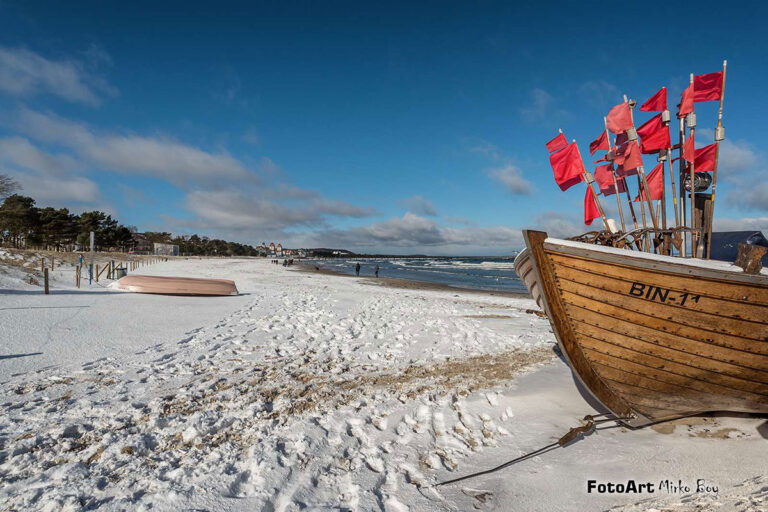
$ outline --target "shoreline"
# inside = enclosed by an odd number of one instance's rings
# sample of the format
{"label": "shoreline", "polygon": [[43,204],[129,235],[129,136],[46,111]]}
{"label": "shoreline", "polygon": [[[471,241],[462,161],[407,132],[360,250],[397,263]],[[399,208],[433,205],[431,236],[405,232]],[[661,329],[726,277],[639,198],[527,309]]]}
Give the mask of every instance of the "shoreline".
{"label": "shoreline", "polygon": [[388,277],[358,276],[352,275],[326,268],[318,267],[309,263],[297,262],[293,264],[297,271],[310,274],[319,274],[336,276],[366,280],[368,285],[375,283],[380,286],[403,289],[458,292],[515,298],[531,298],[530,293],[518,292],[510,292],[457,287],[433,282]]}

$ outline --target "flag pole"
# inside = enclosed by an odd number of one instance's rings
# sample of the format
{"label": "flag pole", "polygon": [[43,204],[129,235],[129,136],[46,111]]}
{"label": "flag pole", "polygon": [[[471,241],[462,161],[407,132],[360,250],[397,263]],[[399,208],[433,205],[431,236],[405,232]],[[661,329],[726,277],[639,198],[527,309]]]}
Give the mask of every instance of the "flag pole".
{"label": "flag pole", "polygon": [[724,139],[724,130],[722,126],[722,118],[725,87],[727,60],[723,60],[723,70],[720,101],[718,113],[718,122],[715,134],[716,144],[715,156],[713,174],[711,201],[707,225],[707,246],[706,259],[710,259],[710,251],[712,243],[711,238],[712,234],[713,214],[715,199],[720,142]]}
{"label": "flag pole", "polygon": [[[641,164],[638,168],[638,187],[640,190],[641,203],[644,228],[646,227],[645,218],[645,209],[642,205],[642,199],[644,196],[648,207],[648,212],[652,222],[654,229],[658,229],[658,223],[657,219],[654,215],[654,209],[651,201],[649,188],[647,182],[641,159]],[[627,100],[627,96],[625,94],[624,97],[625,103],[628,103],[630,111],[630,117],[635,138],[632,140],[637,140],[637,136],[634,125],[633,113],[634,105]],[[652,247],[646,235],[646,248],[648,252],[655,252]],[[632,142],[631,141],[628,136],[628,142]]]}
{"label": "flag pole", "polygon": [[666,150],[666,159],[668,163],[669,167],[670,176],[672,191],[672,195],[674,208],[675,222],[675,226],[678,227],[680,226],[679,220],[678,203],[677,199],[676,186],[674,176],[674,172],[671,159],[671,148]]}
{"label": "flag pole", "polygon": [[659,209],[663,204],[663,208],[661,208],[661,218],[662,230],[666,231],[667,227],[666,196],[664,182],[665,166],[662,164],[660,171],[662,175],[661,180],[662,185],[661,198],[658,206],[657,204],[657,218]]}
{"label": "flag pole", "polygon": [[[617,183],[617,179],[614,167],[613,166],[613,162],[611,159],[610,163],[611,167],[611,171],[617,203],[619,213],[623,232],[626,233],[626,228],[625,221],[621,204],[620,191]],[[610,136],[609,131],[607,125],[607,119],[608,118],[604,117],[604,122],[606,137],[608,141],[609,147],[608,152],[611,152]],[[625,187],[626,190],[626,184]]]}
{"label": "flag pole", "polygon": [[[689,162],[690,188],[690,209],[691,231],[691,258],[697,258],[698,238],[694,230],[696,222],[695,221],[695,162]],[[695,159],[695,124],[696,126],[695,110],[687,115],[688,123],[690,130],[689,138],[692,138],[694,145],[693,149],[694,153],[694,161]],[[693,73],[690,73],[690,84],[693,84],[694,77]]]}
{"label": "flag pole", "polygon": [[[643,164],[638,169],[638,174],[640,178],[643,188],[646,192],[645,197],[646,201],[654,228],[658,230],[658,219],[653,215],[654,210],[650,196],[650,191],[646,178]],[[634,106],[629,102],[631,121],[632,119],[633,131],[634,127],[633,112]],[[635,134],[636,137],[636,131]]]}
{"label": "flag pole", "polygon": [[[685,160],[683,157],[683,150],[685,135],[685,124],[684,117],[679,117],[679,112],[678,110],[679,128],[679,169],[678,169],[680,181],[680,211],[681,225],[684,229],[686,226],[686,217],[685,194],[684,184]],[[681,257],[686,258],[686,241],[687,237],[684,230],[682,233]]]}
{"label": "flag pole", "polygon": [[[598,208],[601,217],[605,227],[608,232],[613,233],[607,221],[606,215],[597,195],[594,190],[592,183],[594,179],[593,175],[587,171],[583,164],[583,159],[580,153],[578,146],[575,147],[579,155],[580,160],[584,169],[582,176]],[[573,143],[577,143],[575,139],[573,139]]]}

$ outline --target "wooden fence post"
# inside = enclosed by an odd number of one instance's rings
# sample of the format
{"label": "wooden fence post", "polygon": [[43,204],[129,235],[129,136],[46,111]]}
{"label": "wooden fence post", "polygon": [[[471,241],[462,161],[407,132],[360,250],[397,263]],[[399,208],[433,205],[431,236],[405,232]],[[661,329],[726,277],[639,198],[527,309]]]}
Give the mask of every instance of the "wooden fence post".
{"label": "wooden fence post", "polygon": [[45,257],[41,258],[41,273],[44,273],[45,265]]}
{"label": "wooden fence post", "polygon": [[99,264],[96,264],[96,277],[95,281],[98,282],[99,280]]}
{"label": "wooden fence post", "polygon": [[44,271],[44,292],[46,295],[49,294],[49,273],[47,268],[45,268]]}
{"label": "wooden fence post", "polygon": [[54,266],[55,258],[52,256],[51,255],[50,262],[50,268],[52,272],[54,270]]}
{"label": "wooden fence post", "polygon": [[76,284],[77,288],[80,288],[80,276],[81,268],[78,264],[78,266],[76,266]]}

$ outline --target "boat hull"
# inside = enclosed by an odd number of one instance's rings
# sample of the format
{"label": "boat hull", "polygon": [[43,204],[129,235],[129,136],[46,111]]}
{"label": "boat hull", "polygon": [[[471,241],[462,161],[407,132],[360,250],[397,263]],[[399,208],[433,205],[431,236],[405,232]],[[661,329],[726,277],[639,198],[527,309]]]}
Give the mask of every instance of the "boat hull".
{"label": "boat hull", "polygon": [[238,291],[233,280],[177,277],[134,275],[128,275],[116,281],[116,288],[127,291],[138,293],[173,295],[216,296],[237,295]]}
{"label": "boat hull", "polygon": [[604,406],[632,427],[666,419],[717,411],[768,414],[768,274],[746,275],[737,267],[719,262],[663,257],[548,238],[544,232],[525,231],[527,248],[515,262],[516,269],[536,301],[546,312],[567,361],[582,383]]}

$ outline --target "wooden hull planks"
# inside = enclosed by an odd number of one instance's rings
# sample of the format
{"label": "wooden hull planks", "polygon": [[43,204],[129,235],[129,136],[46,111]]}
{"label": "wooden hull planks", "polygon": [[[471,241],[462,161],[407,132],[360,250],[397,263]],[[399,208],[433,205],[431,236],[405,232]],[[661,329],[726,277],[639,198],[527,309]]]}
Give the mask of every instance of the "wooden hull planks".
{"label": "wooden hull planks", "polygon": [[618,416],[632,418],[625,422],[633,426],[686,415],[719,411],[768,414],[768,274],[748,275],[721,263],[648,256],[628,251],[550,239],[543,232],[525,231],[527,249],[515,260],[515,269],[537,302],[546,312],[568,363],[584,385],[601,403]]}

